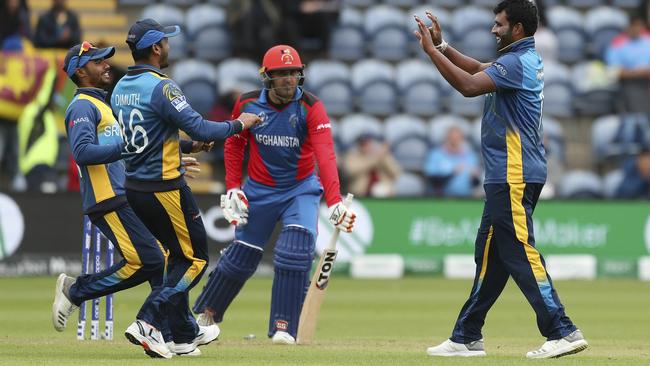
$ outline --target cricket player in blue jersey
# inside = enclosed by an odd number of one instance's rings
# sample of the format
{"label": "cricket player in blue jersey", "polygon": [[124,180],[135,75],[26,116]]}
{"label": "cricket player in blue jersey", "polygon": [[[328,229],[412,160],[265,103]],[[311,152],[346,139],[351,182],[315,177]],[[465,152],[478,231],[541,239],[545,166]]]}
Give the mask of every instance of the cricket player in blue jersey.
{"label": "cricket player in blue jersey", "polygon": [[432,356],[486,356],[481,332],[487,313],[502,291],[511,275],[535,311],[539,331],[548,340],[538,349],[527,353],[527,358],[542,358],[559,357],[583,351],[588,345],[582,334],[567,316],[545,267],[544,259],[535,246],[532,215],[547,175],[545,152],[542,142],[542,112],[544,77],[543,63],[535,48],[534,36],[538,23],[537,7],[531,0],[504,0],[494,8],[495,20],[492,32],[496,38],[500,57],[493,63],[482,63],[462,54],[445,42],[437,19],[430,13],[426,14],[433,24],[429,28],[420,17],[415,17],[418,29],[415,33],[423,49],[446,80],[467,98],[486,94],[482,123],[481,145],[485,166],[485,206],[475,245],[476,272],[470,296],[461,310],[450,339],[437,346],[428,348],[427,353]]}
{"label": "cricket player in blue jersey", "polygon": [[[76,93],[65,114],[66,130],[72,153],[79,169],[84,212],[90,219],[115,246],[124,259],[99,273],[84,275],[75,279],[62,274],[57,279],[52,318],[55,329],[62,332],[65,327],[67,320],[82,302],[132,287],[149,280],[152,290],[137,315],[138,322],[158,327],[166,312],[158,298],[158,294],[163,285],[166,262],[166,251],[138,218],[127,202],[124,187],[125,168],[121,160],[124,147],[120,128],[105,100],[107,93],[105,89],[110,83],[110,67],[106,60],[114,55],[115,47],[97,48],[88,42],[84,42],[69,49],[64,61],[64,71],[78,87]],[[150,356],[170,358],[171,354],[158,333],[154,332],[148,336],[149,348],[147,352]],[[190,152],[192,143],[184,147]]]}
{"label": "cricket player in blue jersey", "polygon": [[[330,211],[330,222],[341,231],[352,232],[356,214],[342,203],[339,180],[330,124],[324,105],[317,97],[302,88],[304,66],[297,51],[288,45],[276,45],[265,53],[260,71],[264,89],[243,93],[233,108],[233,118],[248,112],[262,116],[262,124],[227,139],[225,146],[227,195],[221,196],[225,219],[237,226],[234,242],[223,251],[216,268],[211,274],[193,309],[199,315],[199,323],[212,324],[221,322],[225,312],[246,282],[255,272],[277,222],[282,222],[283,227],[274,247],[274,275],[268,333],[274,344],[294,345],[296,338],[300,313],[308,287],[316,239],[319,203],[323,192]],[[249,151],[248,180],[243,184],[242,173],[246,145]],[[319,174],[314,170],[317,162]]]}
{"label": "cricket player in blue jersey", "polygon": [[[195,353],[197,346],[209,343],[218,337],[219,326],[198,326],[189,308],[189,290],[198,283],[208,264],[207,237],[197,204],[184,178],[185,170],[181,163],[179,129],[185,132],[195,141],[210,142],[237,134],[259,122],[257,115],[246,113],[231,121],[219,122],[207,121],[194,111],[178,86],[160,70],[168,66],[169,38],[180,33],[179,26],[163,27],[151,18],[136,22],[130,29],[126,41],[131,50],[135,65],[128,68],[128,72],[116,85],[110,101],[113,113],[121,126],[125,143],[124,159],[126,170],[125,187],[127,200],[136,214],[150,231],[169,252],[167,274],[165,285],[161,292],[160,301],[168,302],[168,328],[160,329],[173,352],[179,354]],[[146,349],[147,328],[137,320],[127,328],[126,335],[133,344],[140,344]]]}

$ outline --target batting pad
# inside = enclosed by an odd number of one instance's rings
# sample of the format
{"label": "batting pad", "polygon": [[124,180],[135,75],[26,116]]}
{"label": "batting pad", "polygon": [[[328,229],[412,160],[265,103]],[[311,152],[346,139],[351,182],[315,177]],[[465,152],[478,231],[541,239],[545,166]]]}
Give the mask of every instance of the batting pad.
{"label": "batting pad", "polygon": [[282,231],[277,241],[274,253],[274,279],[273,283],[269,327],[269,338],[277,331],[286,331],[295,338],[296,336],[301,308],[309,285],[309,274],[312,263],[315,245],[315,239],[311,232],[304,228],[295,226],[287,226]]}
{"label": "batting pad", "polygon": [[206,307],[214,312],[213,320],[217,323],[223,321],[223,316],[228,307],[237,295],[245,283],[254,273],[262,257],[263,251],[259,248],[245,245],[238,242],[234,242],[225,249],[217,264],[216,268],[210,273],[208,281],[197,299],[193,309],[194,313],[203,313]]}

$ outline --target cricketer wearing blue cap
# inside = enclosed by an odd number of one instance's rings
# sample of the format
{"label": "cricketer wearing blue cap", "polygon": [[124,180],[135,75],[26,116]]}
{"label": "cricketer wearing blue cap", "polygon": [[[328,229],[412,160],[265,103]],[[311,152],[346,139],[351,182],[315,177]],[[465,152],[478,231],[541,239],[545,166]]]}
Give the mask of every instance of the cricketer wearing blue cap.
{"label": "cricketer wearing blue cap", "polygon": [[[115,47],[97,48],[88,42],[84,42],[71,48],[65,57],[63,69],[78,87],[76,93],[65,114],[66,130],[72,153],[79,169],[84,212],[90,219],[115,246],[124,259],[99,273],[83,275],[75,279],[62,274],[58,277],[53,313],[53,323],[56,330],[62,331],[65,327],[67,319],[80,303],[84,301],[107,295],[149,281],[153,289],[140,309],[136,318],[156,326],[165,318],[166,311],[161,308],[162,302],[156,300],[164,282],[164,272],[166,264],[166,251],[138,218],[127,202],[123,185],[125,172],[122,156],[124,145],[120,128],[105,100],[106,94],[105,88],[111,83],[110,67],[106,60],[114,55]],[[171,357],[169,350],[152,348],[156,357]]]}
{"label": "cricketer wearing blue cap", "polygon": [[[188,291],[198,283],[208,264],[207,237],[198,207],[191,192],[184,179],[185,170],[181,164],[179,146],[179,128],[195,140],[208,142],[229,137],[259,122],[259,118],[251,113],[232,121],[216,122],[205,120],[192,108],[179,87],[160,70],[168,65],[169,43],[167,39],[180,33],[178,26],[164,27],[151,19],[139,20],[130,28],[126,41],[131,50],[135,65],[128,68],[128,73],[117,83],[110,101],[113,112],[123,129],[126,153],[124,157],[126,172],[125,186],[127,199],[135,212],[156,238],[169,250],[168,271],[163,295],[171,304],[168,315],[169,327],[161,329],[166,341],[171,343],[175,353],[194,353],[197,346],[208,343],[217,338],[219,331],[217,326],[199,327],[189,309]],[[127,329],[127,336],[138,340],[146,335],[137,323]]]}
{"label": "cricketer wearing blue cap", "polygon": [[488,312],[501,293],[510,277],[514,280],[535,312],[539,331],[547,340],[541,347],[525,354],[529,358],[544,358],[559,357],[583,351],[588,345],[581,332],[567,315],[547,271],[543,257],[536,247],[533,226],[533,214],[547,175],[545,151],[542,140],[542,114],[544,79],[544,65],[535,48],[534,34],[538,24],[537,8],[534,2],[527,0],[503,0],[493,10],[495,15],[492,33],[495,37],[500,56],[494,63],[482,63],[461,53],[443,41],[439,23],[433,14],[426,13],[433,26],[427,26],[421,18],[415,16],[418,29],[415,34],[424,50],[444,78],[457,90],[467,97],[486,95],[481,126],[481,147],[485,165],[485,205],[475,244],[476,271],[471,293],[461,310],[450,338],[439,345],[426,349],[430,356],[485,356],[482,329]]}

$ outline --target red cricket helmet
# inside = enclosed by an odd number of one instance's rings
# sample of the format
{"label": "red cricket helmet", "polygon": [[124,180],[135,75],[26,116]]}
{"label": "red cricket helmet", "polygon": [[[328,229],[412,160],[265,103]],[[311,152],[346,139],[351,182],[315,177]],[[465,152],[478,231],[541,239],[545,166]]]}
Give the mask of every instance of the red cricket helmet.
{"label": "red cricket helmet", "polygon": [[294,70],[292,69],[300,70],[300,74],[299,85],[302,85],[304,78],[304,73],[303,71],[305,66],[302,62],[299,54],[293,47],[286,45],[277,45],[267,50],[263,58],[262,65],[259,71],[263,81],[265,88],[270,89],[271,87],[271,78],[268,72],[276,70]]}

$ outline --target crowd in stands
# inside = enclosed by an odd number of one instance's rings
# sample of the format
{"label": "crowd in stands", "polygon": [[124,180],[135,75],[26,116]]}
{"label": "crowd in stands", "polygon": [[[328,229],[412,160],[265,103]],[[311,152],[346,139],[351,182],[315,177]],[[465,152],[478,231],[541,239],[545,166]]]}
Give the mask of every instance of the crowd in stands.
{"label": "crowd in stands", "polygon": [[[323,100],[331,117],[344,191],[371,197],[476,197],[481,195],[482,171],[479,142],[482,98],[465,98],[451,88],[419,50],[412,34],[412,16],[430,8],[438,17],[448,43],[483,62],[496,57],[495,42],[489,31],[493,21],[494,0],[439,0],[432,5],[420,0],[315,0],[293,1],[269,0],[166,0],[160,1],[118,0],[119,8],[137,9],[141,18],[152,17],[164,25],[180,24],[184,35],[170,39],[172,67],[168,71],[180,85],[193,107],[212,120],[226,120],[239,93],[261,88],[257,69],[264,50],[277,43],[294,44],[307,61],[305,87]],[[535,36],[536,46],[545,63],[544,118],[545,147],[548,155],[548,182],[543,197],[650,199],[650,32],[647,27],[650,11],[649,0],[536,0],[540,11],[540,26]],[[0,0],[3,9],[0,25],[0,43],[5,51],[16,51],[16,37],[31,39],[36,47],[70,47],[82,39],[77,15],[65,7],[64,0],[54,0],[52,9],[40,16],[35,31],[30,30],[28,0]],[[593,120],[591,135],[592,161],[588,170],[575,170],[568,164],[566,126],[578,117]],[[16,121],[0,120],[0,189],[20,189],[17,155]],[[223,143],[202,158],[212,164],[211,179],[223,181]],[[116,81],[125,70],[115,64]]]}

